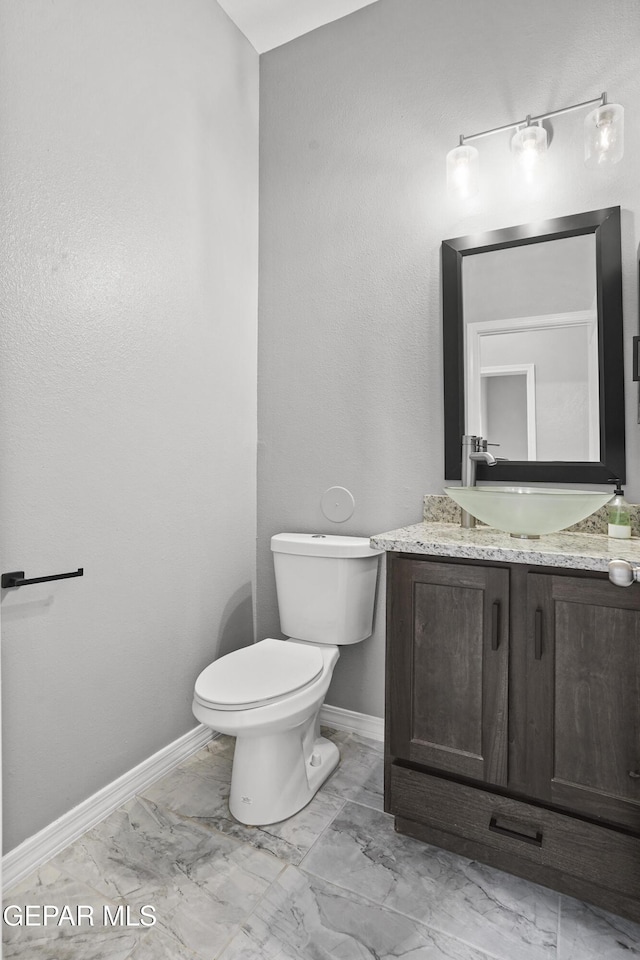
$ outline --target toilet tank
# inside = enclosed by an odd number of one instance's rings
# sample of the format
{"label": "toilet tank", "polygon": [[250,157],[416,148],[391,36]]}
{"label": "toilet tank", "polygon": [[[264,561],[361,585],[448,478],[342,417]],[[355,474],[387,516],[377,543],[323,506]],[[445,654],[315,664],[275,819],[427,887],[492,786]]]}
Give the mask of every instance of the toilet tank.
{"label": "toilet tank", "polygon": [[372,549],[367,538],[342,536],[282,533],[272,537],[271,548],[273,552],[279,610],[282,633],[291,638],[316,643],[343,645],[359,642],[371,635],[379,554],[384,551]]}

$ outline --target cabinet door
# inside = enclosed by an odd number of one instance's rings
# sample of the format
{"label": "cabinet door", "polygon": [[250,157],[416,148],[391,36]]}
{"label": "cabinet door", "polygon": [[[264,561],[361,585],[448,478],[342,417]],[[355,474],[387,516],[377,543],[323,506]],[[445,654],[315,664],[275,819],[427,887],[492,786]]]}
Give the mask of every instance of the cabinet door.
{"label": "cabinet door", "polygon": [[390,750],[393,756],[449,772],[495,784],[507,784],[507,695],[509,631],[509,575],[506,569],[408,559],[389,555],[387,712]]}
{"label": "cabinet door", "polygon": [[530,772],[532,792],[539,798],[583,814],[640,829],[640,587],[620,588],[604,580],[529,574],[527,711],[528,715],[527,768]]}

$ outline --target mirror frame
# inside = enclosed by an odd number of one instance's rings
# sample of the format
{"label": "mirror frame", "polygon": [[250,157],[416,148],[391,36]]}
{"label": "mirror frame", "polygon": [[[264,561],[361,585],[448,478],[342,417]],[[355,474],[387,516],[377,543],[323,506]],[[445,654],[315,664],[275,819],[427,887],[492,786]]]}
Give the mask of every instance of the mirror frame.
{"label": "mirror frame", "polygon": [[624,379],[620,210],[619,206],[442,241],[442,262],[445,452],[445,479],[461,479],[461,438],[465,431],[464,341],[462,267],[465,256],[517,246],[594,233],[596,248],[597,297],[600,411],[600,461],[510,461],[490,467],[478,463],[478,480],[521,482],[586,483],[606,483],[617,477],[623,484],[626,479],[624,401]]}

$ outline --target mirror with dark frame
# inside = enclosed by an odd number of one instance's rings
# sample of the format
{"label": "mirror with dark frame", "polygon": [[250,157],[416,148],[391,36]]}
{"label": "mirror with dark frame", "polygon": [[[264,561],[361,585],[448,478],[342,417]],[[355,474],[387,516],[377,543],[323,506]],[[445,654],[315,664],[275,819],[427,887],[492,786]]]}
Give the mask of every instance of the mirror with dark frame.
{"label": "mirror with dark frame", "polygon": [[470,433],[501,445],[493,454],[508,459],[490,468],[478,463],[477,479],[506,482],[607,483],[616,477],[625,482],[625,444],[620,207],[614,207],[442,242],[445,433],[445,479],[461,478],[461,437]]}

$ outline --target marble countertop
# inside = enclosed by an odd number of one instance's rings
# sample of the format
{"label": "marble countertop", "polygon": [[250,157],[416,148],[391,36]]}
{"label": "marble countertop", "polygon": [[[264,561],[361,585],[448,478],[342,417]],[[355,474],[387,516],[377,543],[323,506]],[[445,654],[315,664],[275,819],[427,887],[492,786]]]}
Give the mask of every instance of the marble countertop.
{"label": "marble countertop", "polygon": [[561,567],[607,572],[610,559],[624,559],[640,565],[640,537],[623,540],[617,540],[600,533],[562,532],[542,536],[536,540],[520,540],[486,525],[466,530],[451,522],[423,522],[372,536],[371,546],[387,551],[505,562]]}

